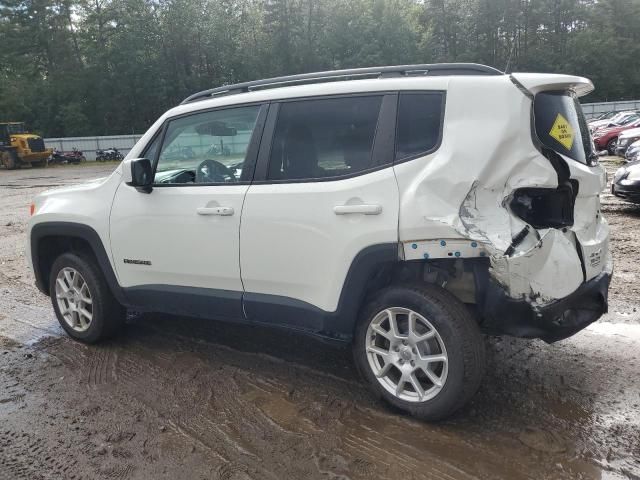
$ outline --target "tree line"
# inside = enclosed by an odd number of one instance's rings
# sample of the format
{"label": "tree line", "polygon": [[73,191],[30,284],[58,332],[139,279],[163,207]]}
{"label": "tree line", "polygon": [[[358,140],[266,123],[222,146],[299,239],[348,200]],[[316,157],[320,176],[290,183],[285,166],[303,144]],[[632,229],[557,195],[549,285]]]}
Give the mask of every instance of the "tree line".
{"label": "tree line", "polygon": [[142,132],[163,112],[193,92],[233,82],[320,70],[393,64],[447,62],[477,62],[512,71],[560,72],[588,76],[596,85],[596,91],[587,98],[594,101],[640,98],[640,0],[0,0],[0,120],[22,120],[46,136],[104,135]]}

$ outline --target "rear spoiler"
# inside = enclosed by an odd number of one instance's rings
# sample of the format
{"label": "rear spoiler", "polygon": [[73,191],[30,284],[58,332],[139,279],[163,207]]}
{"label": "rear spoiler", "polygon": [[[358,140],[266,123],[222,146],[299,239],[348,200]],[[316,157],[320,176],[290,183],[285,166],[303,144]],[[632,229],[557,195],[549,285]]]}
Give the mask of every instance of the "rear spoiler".
{"label": "rear spoiler", "polygon": [[572,90],[579,97],[586,95],[594,90],[594,86],[592,82],[586,78],[575,76],[559,74],[518,73],[512,73],[511,78],[533,95],[542,91],[557,90]]}

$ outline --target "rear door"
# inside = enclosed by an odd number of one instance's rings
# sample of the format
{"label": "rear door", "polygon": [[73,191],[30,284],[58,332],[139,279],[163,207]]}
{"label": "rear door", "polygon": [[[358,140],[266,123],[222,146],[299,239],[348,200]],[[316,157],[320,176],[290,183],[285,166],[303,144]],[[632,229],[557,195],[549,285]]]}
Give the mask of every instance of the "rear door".
{"label": "rear door", "polygon": [[398,189],[392,166],[393,158],[393,141],[397,100],[397,94],[368,94],[364,95],[300,99],[272,104],[267,121],[254,181],[248,190],[244,205],[240,232],[242,281],[245,289],[244,308],[247,316],[255,321],[286,324],[315,330],[321,326],[314,323],[319,316],[303,315],[288,318],[265,306],[272,305],[296,305],[299,311],[334,312],[337,308],[343,284],[354,258],[366,248],[381,244],[396,245],[398,240]]}

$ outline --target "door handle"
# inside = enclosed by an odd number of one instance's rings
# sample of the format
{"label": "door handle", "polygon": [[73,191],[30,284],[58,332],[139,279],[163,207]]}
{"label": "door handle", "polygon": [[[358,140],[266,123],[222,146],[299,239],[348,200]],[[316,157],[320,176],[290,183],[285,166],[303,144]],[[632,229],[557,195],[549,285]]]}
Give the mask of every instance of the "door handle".
{"label": "door handle", "polygon": [[196,210],[197,214],[202,215],[211,215],[226,216],[230,216],[234,214],[234,209],[231,207],[218,206],[216,207],[198,207]]}
{"label": "door handle", "polygon": [[354,214],[375,215],[379,215],[382,211],[382,206],[375,204],[355,204],[353,205],[341,205],[335,206],[333,210],[336,215]]}

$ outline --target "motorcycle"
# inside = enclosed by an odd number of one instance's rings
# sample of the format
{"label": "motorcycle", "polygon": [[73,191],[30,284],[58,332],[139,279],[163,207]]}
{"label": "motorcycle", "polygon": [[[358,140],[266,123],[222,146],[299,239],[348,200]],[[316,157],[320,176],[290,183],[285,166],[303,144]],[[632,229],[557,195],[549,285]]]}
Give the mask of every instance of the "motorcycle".
{"label": "motorcycle", "polygon": [[83,152],[74,147],[71,151],[61,151],[55,148],[48,163],[50,164],[61,164],[65,163],[78,164],[86,161],[86,157],[84,156]]}
{"label": "motorcycle", "polygon": [[96,161],[100,162],[113,161],[120,161],[124,159],[124,155],[118,151],[114,146],[112,148],[104,150],[99,149],[96,153]]}

